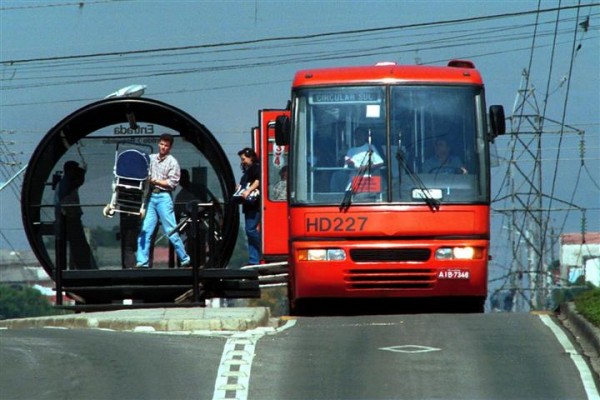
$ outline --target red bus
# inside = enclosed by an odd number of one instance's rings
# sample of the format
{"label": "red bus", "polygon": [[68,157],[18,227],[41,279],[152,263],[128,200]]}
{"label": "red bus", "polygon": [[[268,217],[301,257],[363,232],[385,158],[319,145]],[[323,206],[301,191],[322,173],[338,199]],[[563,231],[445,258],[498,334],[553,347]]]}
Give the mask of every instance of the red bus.
{"label": "red bus", "polygon": [[[293,82],[289,115],[276,116],[275,131],[276,144],[287,149],[288,187],[286,248],[289,267],[288,294],[291,314],[300,314],[326,299],[409,298],[426,298],[443,301],[454,300],[468,311],[483,312],[487,293],[487,269],[490,234],[490,142],[505,131],[503,106],[491,106],[487,114],[481,75],[470,61],[452,60],[445,66],[411,66],[383,63],[371,66],[304,70],[297,72]],[[269,223],[263,225],[264,239],[271,240]],[[269,219],[268,208],[264,218]]]}

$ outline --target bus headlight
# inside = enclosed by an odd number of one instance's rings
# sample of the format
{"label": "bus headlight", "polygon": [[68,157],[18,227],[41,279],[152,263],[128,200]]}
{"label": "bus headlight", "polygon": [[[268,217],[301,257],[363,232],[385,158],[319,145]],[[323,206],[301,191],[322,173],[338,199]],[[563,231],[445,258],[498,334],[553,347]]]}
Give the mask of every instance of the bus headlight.
{"label": "bus headlight", "polygon": [[435,258],[439,260],[444,260],[461,259],[463,260],[480,259],[483,257],[483,248],[479,247],[472,247],[469,246],[465,247],[446,247],[437,249],[435,253]]}
{"label": "bus headlight", "polygon": [[342,261],[346,259],[345,251],[341,249],[303,249],[298,251],[298,261]]}
{"label": "bus headlight", "polygon": [[328,248],[327,253],[328,260],[333,261],[342,261],[346,260],[346,255],[344,250],[340,249],[329,249]]}
{"label": "bus headlight", "polygon": [[453,249],[453,254],[455,259],[473,259],[475,254],[474,248],[470,247],[457,247]]}

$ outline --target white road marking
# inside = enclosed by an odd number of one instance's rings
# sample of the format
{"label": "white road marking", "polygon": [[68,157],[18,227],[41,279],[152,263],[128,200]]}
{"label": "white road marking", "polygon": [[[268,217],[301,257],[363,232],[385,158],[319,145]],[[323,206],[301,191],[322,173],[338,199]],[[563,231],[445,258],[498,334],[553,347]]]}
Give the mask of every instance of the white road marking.
{"label": "white road marking", "polygon": [[587,363],[586,363],[584,359],[576,350],[566,335],[557,324],[553,321],[551,317],[547,315],[539,315],[539,316],[543,323],[549,327],[565,350],[571,357],[575,365],[578,370],[588,399],[600,400],[600,394],[597,388],[592,374]]}
{"label": "white road marking", "polygon": [[252,362],[255,354],[255,346],[259,339],[264,336],[278,333],[294,326],[297,320],[288,320],[282,327],[276,328],[261,328],[233,334],[227,341],[224,347],[215,383],[215,387],[213,395],[213,400],[222,400],[227,399],[246,400],[248,396]]}
{"label": "white road marking", "polygon": [[437,351],[441,351],[441,349],[427,346],[415,345],[400,345],[396,346],[392,346],[379,348],[379,350],[411,354]]}

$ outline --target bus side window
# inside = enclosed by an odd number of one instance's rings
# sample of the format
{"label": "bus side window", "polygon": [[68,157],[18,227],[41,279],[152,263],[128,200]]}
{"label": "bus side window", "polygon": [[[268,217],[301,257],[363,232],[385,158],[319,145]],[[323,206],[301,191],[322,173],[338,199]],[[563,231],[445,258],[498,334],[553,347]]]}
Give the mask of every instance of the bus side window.
{"label": "bus side window", "polygon": [[269,185],[269,199],[273,201],[287,201],[287,188],[288,172],[288,168],[286,164],[280,169],[273,168],[273,170],[277,172],[278,180],[274,179],[270,180],[270,182],[276,181],[276,183]]}

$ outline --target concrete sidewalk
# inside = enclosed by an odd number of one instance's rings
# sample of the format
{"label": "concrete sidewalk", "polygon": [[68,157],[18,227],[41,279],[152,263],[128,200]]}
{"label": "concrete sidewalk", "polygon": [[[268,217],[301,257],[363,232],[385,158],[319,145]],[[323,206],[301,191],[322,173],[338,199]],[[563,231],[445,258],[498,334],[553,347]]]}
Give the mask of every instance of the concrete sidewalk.
{"label": "concrete sidewalk", "polygon": [[101,312],[93,312],[56,316],[14,319],[0,321],[0,328],[18,329],[25,328],[59,327],[85,329],[89,328],[128,331],[186,332],[199,331],[244,331],[262,327],[278,326],[280,320],[271,318],[269,307],[238,307],[218,308],[182,307],[180,308],[154,308],[121,310]]}

